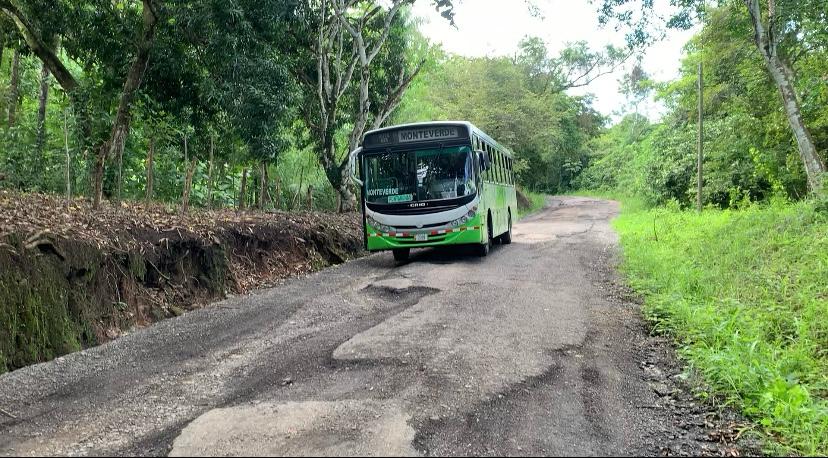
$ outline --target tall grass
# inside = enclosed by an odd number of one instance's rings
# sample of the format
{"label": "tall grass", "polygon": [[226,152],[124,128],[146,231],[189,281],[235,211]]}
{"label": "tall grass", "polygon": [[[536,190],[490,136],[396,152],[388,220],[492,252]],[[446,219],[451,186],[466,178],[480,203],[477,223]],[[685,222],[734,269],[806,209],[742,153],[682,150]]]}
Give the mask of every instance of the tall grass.
{"label": "tall grass", "polygon": [[519,190],[527,199],[530,204],[527,208],[519,205],[518,210],[518,220],[537,211],[544,207],[546,203],[547,195],[526,190]]}
{"label": "tall grass", "polygon": [[624,258],[623,271],[630,284],[645,297],[644,313],[661,330],[672,334],[680,345],[681,353],[704,378],[713,390],[757,423],[777,452],[828,455],[828,212],[817,202],[786,203],[782,202],[752,206],[739,210],[682,211],[675,206],[648,210],[634,200],[622,199],[626,203],[614,224],[620,235]]}

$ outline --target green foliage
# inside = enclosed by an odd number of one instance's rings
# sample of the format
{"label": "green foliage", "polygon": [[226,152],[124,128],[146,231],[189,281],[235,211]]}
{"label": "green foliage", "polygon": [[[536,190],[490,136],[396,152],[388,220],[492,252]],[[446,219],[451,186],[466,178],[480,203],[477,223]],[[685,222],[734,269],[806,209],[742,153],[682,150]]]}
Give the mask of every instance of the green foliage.
{"label": "green foliage", "polygon": [[[315,108],[302,97],[316,93],[299,88],[305,66],[316,68],[312,52],[313,17],[319,6],[300,1],[264,0],[215,1],[167,0],[158,3],[161,20],[156,28],[149,63],[130,113],[130,129],[122,158],[108,157],[103,194],[112,198],[141,199],[148,196],[148,152],[153,145],[153,199],[175,203],[181,198],[190,158],[196,160],[190,199],[193,205],[236,205],[240,199],[251,205],[258,197],[260,163],[267,164],[271,195],[278,190],[272,178],[278,176],[280,197],[274,195],[272,204],[292,209],[306,206],[309,185],[314,188],[314,208],[333,208],[336,200],[330,184],[319,178],[320,165],[306,161],[318,152],[309,149],[311,124],[318,116],[301,117],[299,112]],[[64,193],[67,165],[72,194],[89,194],[95,153],[110,133],[126,75],[135,54],[136,41],[141,31],[142,2],[14,0],[47,46],[61,45],[55,51],[78,84],[69,94],[52,77],[46,108],[46,144],[41,153],[33,154],[37,133],[38,98],[41,60],[30,51],[8,15],[0,13],[0,107],[0,188]],[[387,45],[376,59],[379,64],[371,76],[377,83],[370,100],[377,104],[382,89],[393,83],[403,65],[414,65],[419,57],[410,45],[416,38],[411,20],[401,16],[396,22]],[[16,126],[6,126],[12,47],[22,51]],[[342,114],[336,136],[342,145],[348,142],[345,133],[356,98],[353,89],[339,109]],[[247,194],[239,196],[243,170],[248,169]],[[450,16],[451,4],[439,2],[434,4]],[[291,167],[300,155],[306,167]]]}
{"label": "green foliage", "polygon": [[589,153],[588,142],[601,130],[604,120],[591,106],[589,97],[571,97],[561,91],[561,85],[566,84],[561,75],[561,60],[569,63],[577,74],[576,56],[597,60],[599,54],[587,52],[581,44],[568,51],[567,57],[550,59],[543,44],[537,40],[526,40],[523,47],[523,53],[514,61],[507,58],[469,58],[436,54],[431,57],[436,61],[408,91],[399,110],[395,115],[395,122],[411,122],[432,120],[469,120],[494,138],[511,148],[516,153],[516,170],[519,182],[529,189],[541,192],[560,192],[570,189],[573,181],[585,165]]}
{"label": "green foliage", "polygon": [[[757,58],[750,34],[751,26],[739,3],[725,3],[723,7],[707,10],[707,22],[701,33],[688,44],[679,79],[656,86],[658,97],[665,102],[668,112],[660,123],[637,130],[638,136],[627,135],[633,122],[629,117],[610,129],[592,145],[595,150],[587,169],[577,183],[580,187],[596,189],[614,189],[644,197],[649,203],[658,204],[674,199],[685,207],[695,202],[697,113],[697,66],[700,60],[704,62],[705,150],[703,203],[723,208],[733,206],[744,199],[761,202],[780,192],[791,199],[801,199],[808,193],[807,181],[794,137],[781,106],[778,90],[771,81],[761,60]],[[802,99],[803,116],[819,152],[825,157],[828,153],[828,104],[828,88],[823,81],[828,59],[828,36],[810,27],[814,48],[792,59]],[[800,51],[811,43],[801,43]]]}
{"label": "green foliage", "polygon": [[614,224],[621,235],[624,257],[623,270],[632,286],[646,297],[645,312],[660,330],[671,333],[680,342],[683,354],[715,390],[753,419],[789,452],[823,455],[828,452],[828,323],[828,246],[828,215],[812,200],[789,205],[785,199],[776,198],[768,205],[749,205],[743,210],[706,211],[702,213],[666,208],[647,210],[625,208]]}

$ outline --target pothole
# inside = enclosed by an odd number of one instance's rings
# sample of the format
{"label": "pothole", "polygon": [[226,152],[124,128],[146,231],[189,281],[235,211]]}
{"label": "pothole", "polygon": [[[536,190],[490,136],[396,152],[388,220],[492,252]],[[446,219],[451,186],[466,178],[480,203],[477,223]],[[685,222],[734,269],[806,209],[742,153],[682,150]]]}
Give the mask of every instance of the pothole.
{"label": "pothole", "polygon": [[411,280],[404,278],[393,278],[375,282],[365,287],[362,291],[372,297],[383,301],[392,303],[396,306],[401,307],[409,307],[417,304],[424,297],[438,293],[440,289],[422,286],[414,286]]}

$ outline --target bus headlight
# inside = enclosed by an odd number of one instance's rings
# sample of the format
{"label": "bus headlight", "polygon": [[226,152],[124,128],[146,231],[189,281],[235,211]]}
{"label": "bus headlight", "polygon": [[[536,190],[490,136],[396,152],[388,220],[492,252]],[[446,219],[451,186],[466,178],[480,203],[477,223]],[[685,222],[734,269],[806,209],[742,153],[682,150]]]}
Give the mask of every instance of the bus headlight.
{"label": "bus headlight", "polygon": [[368,224],[375,229],[381,232],[387,233],[391,232],[395,232],[394,228],[380,223],[375,220],[369,216],[366,216],[366,220]]}
{"label": "bus headlight", "polygon": [[449,223],[450,227],[457,227],[466,224],[470,220],[476,216],[477,207],[475,206],[465,215]]}
{"label": "bus headlight", "polygon": [[457,227],[462,225],[469,221],[470,217],[467,215],[465,215],[461,217],[448,224],[453,227]]}

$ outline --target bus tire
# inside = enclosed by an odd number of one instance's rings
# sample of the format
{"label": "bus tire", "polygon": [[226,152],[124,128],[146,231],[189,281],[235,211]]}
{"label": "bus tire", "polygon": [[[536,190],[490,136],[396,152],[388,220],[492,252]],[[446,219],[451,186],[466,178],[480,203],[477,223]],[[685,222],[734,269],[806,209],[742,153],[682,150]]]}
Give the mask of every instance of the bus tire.
{"label": "bus tire", "polygon": [[480,257],[484,257],[488,255],[491,249],[493,242],[493,233],[491,216],[490,214],[488,219],[487,217],[487,238],[486,243],[482,244],[478,246],[478,254]]}
{"label": "bus tire", "polygon": [[506,232],[500,236],[501,245],[502,244],[507,245],[512,243],[512,222],[511,213],[509,210],[508,223],[508,227],[507,232]]}
{"label": "bus tire", "polygon": [[393,256],[396,262],[404,262],[408,260],[409,258],[410,252],[410,248],[401,248],[399,249],[393,249]]}

